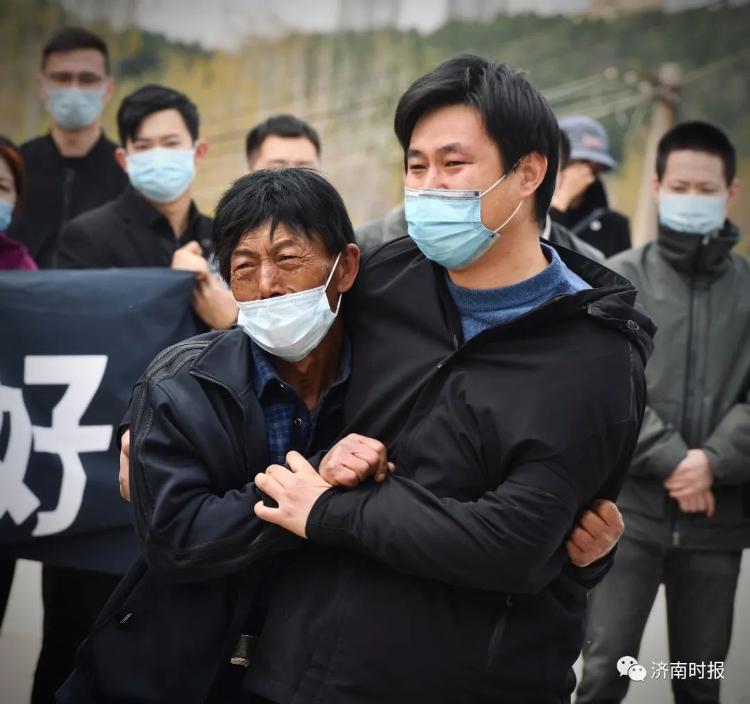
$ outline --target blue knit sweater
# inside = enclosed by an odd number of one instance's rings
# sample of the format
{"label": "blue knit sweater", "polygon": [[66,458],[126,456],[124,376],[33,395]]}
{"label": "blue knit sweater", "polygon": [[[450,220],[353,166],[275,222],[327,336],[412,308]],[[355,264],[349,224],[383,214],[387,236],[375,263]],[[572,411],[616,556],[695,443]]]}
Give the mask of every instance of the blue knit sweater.
{"label": "blue knit sweater", "polygon": [[446,272],[446,278],[449,290],[460,313],[465,342],[485,329],[505,324],[539,307],[554,297],[563,294],[572,294],[592,287],[564,265],[557,251],[542,242],[542,249],[550,263],[543,271],[531,278],[514,285],[491,289],[465,289],[454,284]]}

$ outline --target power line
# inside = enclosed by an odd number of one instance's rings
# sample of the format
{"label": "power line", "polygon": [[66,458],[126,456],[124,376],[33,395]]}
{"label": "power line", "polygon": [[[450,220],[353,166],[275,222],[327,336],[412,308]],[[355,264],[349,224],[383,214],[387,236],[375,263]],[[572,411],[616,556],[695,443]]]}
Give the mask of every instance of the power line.
{"label": "power line", "polygon": [[693,82],[700,80],[729,64],[733,63],[742,56],[747,55],[750,59],[750,47],[747,47],[734,53],[716,60],[711,63],[691,71],[685,74],[682,85],[686,85]]}

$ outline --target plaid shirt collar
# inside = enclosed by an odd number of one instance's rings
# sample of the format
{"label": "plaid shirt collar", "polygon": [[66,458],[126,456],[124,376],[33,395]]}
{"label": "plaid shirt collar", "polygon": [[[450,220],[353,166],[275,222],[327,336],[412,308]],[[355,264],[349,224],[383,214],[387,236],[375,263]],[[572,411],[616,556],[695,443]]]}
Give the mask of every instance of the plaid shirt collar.
{"label": "plaid shirt collar", "polygon": [[[277,374],[270,360],[270,355],[263,350],[251,339],[250,344],[254,366],[253,384],[258,398],[261,402],[270,384],[288,386]],[[321,402],[324,400],[330,390],[348,381],[351,371],[351,346],[347,335],[345,333],[343,341],[342,350],[338,373],[334,381],[321,397]]]}

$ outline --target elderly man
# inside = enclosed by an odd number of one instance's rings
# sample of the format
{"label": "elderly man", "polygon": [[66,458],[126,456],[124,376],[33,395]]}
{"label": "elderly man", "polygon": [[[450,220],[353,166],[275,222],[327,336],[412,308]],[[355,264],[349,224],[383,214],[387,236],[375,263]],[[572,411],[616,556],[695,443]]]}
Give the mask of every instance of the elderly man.
{"label": "elderly man", "polygon": [[[189,340],[162,353],[147,371],[133,396],[132,498],[144,556],[111,600],[78,657],[78,669],[59,696],[59,701],[196,701],[253,701],[235,680],[247,671],[227,664],[252,662],[240,633],[260,633],[276,578],[291,565],[310,571],[304,580],[311,588],[327,576],[316,569],[316,551],[290,533],[259,521],[251,508],[263,497],[252,478],[269,464],[314,453],[331,445],[343,426],[342,407],[344,385],[350,373],[351,347],[338,312],[342,295],[351,288],[359,266],[359,253],[343,203],[325,179],[310,170],[257,171],[237,181],[218,205],[215,225],[222,273],[229,280],[240,309],[238,328]],[[346,441],[357,445],[345,466],[328,462],[312,484],[325,489],[335,483],[350,488],[371,477],[381,484],[389,468],[382,443],[359,435]],[[584,565],[608,551],[621,530],[616,509],[609,502],[584,514],[568,545],[570,557]]]}

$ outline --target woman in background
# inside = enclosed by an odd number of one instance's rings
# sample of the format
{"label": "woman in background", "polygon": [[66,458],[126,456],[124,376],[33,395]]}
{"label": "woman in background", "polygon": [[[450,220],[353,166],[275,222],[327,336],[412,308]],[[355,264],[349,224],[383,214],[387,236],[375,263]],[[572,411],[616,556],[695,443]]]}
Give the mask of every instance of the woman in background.
{"label": "woman in background", "polygon": [[[0,270],[37,270],[36,265],[24,246],[11,238],[6,233],[14,211],[23,206],[24,174],[22,159],[19,150],[9,139],[0,134]],[[8,559],[0,559],[0,627],[2,623],[13,578],[16,560]]]}
{"label": "woman in background", "polygon": [[[14,211],[19,211],[23,206],[24,180],[24,173],[23,164],[20,152],[12,142],[0,134],[0,270],[37,270],[36,265],[24,245],[14,240],[7,235],[7,230],[12,218]],[[5,571],[4,566],[0,570],[0,609],[0,622],[4,610],[3,587],[5,582],[4,575]]]}

